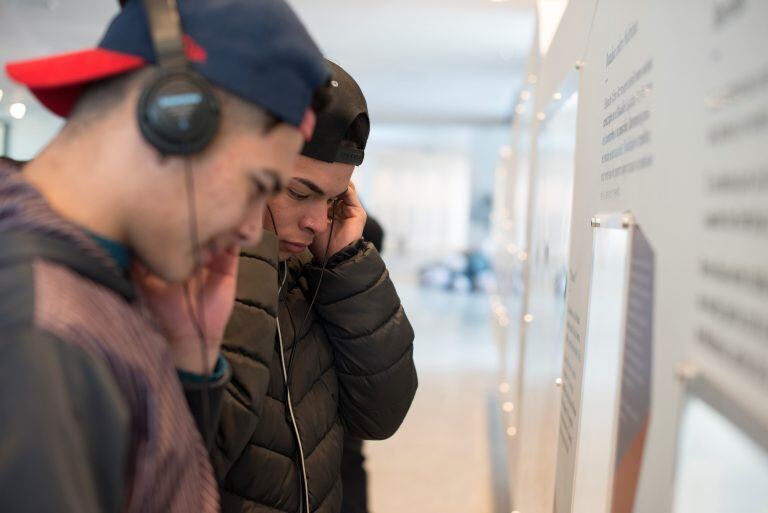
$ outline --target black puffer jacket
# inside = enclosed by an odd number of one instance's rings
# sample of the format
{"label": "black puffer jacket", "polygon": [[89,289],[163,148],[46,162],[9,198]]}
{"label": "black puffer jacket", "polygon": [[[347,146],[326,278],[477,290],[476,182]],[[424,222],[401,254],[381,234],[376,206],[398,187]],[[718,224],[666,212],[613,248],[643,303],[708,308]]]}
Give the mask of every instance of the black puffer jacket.
{"label": "black puffer jacket", "polygon": [[[412,356],[413,333],[381,257],[371,244],[360,241],[331,258],[320,283],[321,269],[310,260],[309,253],[290,260],[280,300],[279,319],[287,365],[295,349],[290,377],[290,389],[306,462],[311,512],[338,513],[341,503],[340,464],[344,431],[362,439],[383,439],[392,435],[402,422],[416,392],[417,378]],[[278,277],[277,242],[273,234],[266,234],[262,245],[241,255],[236,305],[225,336],[224,352],[232,368],[232,378],[225,398],[213,461],[222,486],[222,507],[224,512],[299,512],[302,500],[298,448],[289,418],[275,319],[278,313],[278,283],[283,280],[283,263]],[[307,313],[317,286],[321,284],[313,310]],[[294,330],[299,330],[306,315],[307,319],[294,345]]]}

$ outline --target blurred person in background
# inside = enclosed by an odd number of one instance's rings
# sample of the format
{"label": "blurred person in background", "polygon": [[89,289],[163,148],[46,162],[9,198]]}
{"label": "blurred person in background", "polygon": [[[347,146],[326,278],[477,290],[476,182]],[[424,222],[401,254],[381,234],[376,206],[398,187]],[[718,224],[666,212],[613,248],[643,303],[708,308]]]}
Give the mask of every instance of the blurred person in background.
{"label": "blurred person in background", "polygon": [[285,190],[269,202],[263,223],[268,232],[258,247],[244,249],[241,257],[235,308],[222,347],[232,367],[233,377],[226,394],[212,461],[222,486],[222,508],[226,513],[265,512],[308,512],[339,513],[342,503],[341,460],[345,434],[358,439],[383,439],[393,435],[402,422],[416,393],[417,380],[413,359],[413,332],[385,266],[375,247],[362,237],[367,218],[350,180],[355,167],[362,163],[370,127],[365,98],[354,80],[341,67],[329,62],[333,72],[328,106],[319,114],[314,135],[304,147]]}
{"label": "blurred person in background", "polygon": [[129,1],[111,23],[98,48],[7,65],[10,77],[27,86],[52,111],[67,118],[64,128],[20,174],[13,164],[0,167],[0,414],[0,510],[12,512],[218,512],[219,496],[205,441],[215,430],[221,396],[230,376],[227,361],[220,356],[220,345],[233,303],[240,242],[258,242],[265,201],[281,187],[315,121],[309,106],[330,75],[320,52],[290,8],[280,0],[243,0],[218,3],[190,0],[178,6],[165,1]]}
{"label": "blurred person in background", "polygon": [[[345,432],[341,468],[341,475],[343,487],[343,493],[341,513],[368,513],[368,480],[365,465],[365,457],[363,453],[363,441]],[[380,223],[370,215],[368,215],[363,229],[363,238],[374,246],[379,253],[383,252],[384,230]]]}

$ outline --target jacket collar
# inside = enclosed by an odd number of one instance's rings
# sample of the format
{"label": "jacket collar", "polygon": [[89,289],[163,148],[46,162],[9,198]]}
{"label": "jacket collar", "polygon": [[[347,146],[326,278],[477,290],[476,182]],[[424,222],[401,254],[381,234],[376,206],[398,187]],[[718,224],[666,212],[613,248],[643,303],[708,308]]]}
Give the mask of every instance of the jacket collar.
{"label": "jacket collar", "polygon": [[[21,234],[35,241],[26,243],[26,252],[41,251],[51,245],[58,246],[56,250],[46,254],[50,260],[54,260],[93,280],[97,281],[123,295],[126,299],[131,300],[135,298],[132,284],[115,260],[89,236],[85,230],[64,218],[54,211],[39,191],[26,179],[17,166],[3,162],[0,165],[0,234],[16,235]],[[71,256],[81,254],[82,263],[73,258],[56,259],[52,256],[66,254]],[[44,244],[43,239],[52,242]]]}

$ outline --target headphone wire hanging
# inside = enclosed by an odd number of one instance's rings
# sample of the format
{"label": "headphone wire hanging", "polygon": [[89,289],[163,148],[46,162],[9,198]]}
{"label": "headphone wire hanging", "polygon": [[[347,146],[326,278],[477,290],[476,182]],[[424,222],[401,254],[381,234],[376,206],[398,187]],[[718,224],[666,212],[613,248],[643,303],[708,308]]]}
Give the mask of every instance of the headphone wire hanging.
{"label": "headphone wire hanging", "polygon": [[[203,430],[207,430],[210,424],[209,383],[210,379],[206,337],[207,333],[204,306],[204,283],[199,284],[197,292],[197,313],[194,307],[188,279],[183,285],[188,314],[193,324],[199,340],[203,382],[203,393],[201,401],[203,424]],[[200,272],[202,267],[198,247],[199,243],[197,227],[197,214],[194,181],[191,163],[184,158],[187,199],[189,210],[189,232],[191,248],[194,260],[195,272]],[[210,441],[204,439],[205,447],[209,450]],[[204,435],[213,435],[208,433]],[[195,278],[194,274],[191,279]]]}
{"label": "headphone wire hanging", "polygon": [[[298,513],[302,513],[306,507],[307,513],[309,509],[308,492],[305,494],[306,476],[306,469],[303,457],[303,449],[297,425],[293,416],[290,390],[287,371],[285,364],[285,354],[278,312],[276,319],[276,325],[278,348],[284,381],[285,392],[286,394],[285,415],[286,421],[293,427],[293,431],[297,444],[299,450],[294,461],[300,472],[297,481],[300,500]],[[285,311],[287,312],[293,333],[293,342],[292,349],[295,345],[295,325],[292,314],[287,305],[288,302],[284,287],[287,280],[288,270],[287,260],[283,262],[283,276],[280,280],[280,263],[278,260],[278,278],[280,282],[278,289],[278,310],[280,303],[281,296],[285,303]],[[279,235],[272,209],[267,205],[267,210],[270,216],[276,236],[280,236]]]}
{"label": "headphone wire hanging", "polygon": [[[285,309],[288,314],[293,333],[291,351],[287,367],[284,362],[285,357],[279,323],[279,315],[276,320],[277,324],[278,339],[280,343],[281,362],[283,363],[283,374],[286,393],[287,421],[293,424],[296,430],[294,435],[299,436],[298,429],[295,423],[291,401],[290,386],[289,384],[293,366],[294,356],[297,351],[297,332],[293,317],[289,307],[287,293],[284,288],[287,279],[288,265],[286,259],[283,269],[283,276],[278,289],[278,304],[281,297],[285,304]],[[335,209],[338,200],[334,200],[332,208],[331,225],[324,255],[320,278],[306,313],[299,328],[299,332],[302,330],[311,312],[320,290],[327,263],[330,244],[335,224]],[[309,513],[309,498],[305,489],[308,486],[303,451],[300,438],[298,440],[300,460],[299,465],[302,471],[299,477],[299,496],[305,495],[303,504],[300,502],[300,511],[306,507],[306,513]],[[276,236],[279,236],[274,216],[270,207],[267,207]],[[279,262],[278,264],[278,278],[279,276]]]}
{"label": "headphone wire hanging", "polygon": [[321,287],[327,264],[330,244],[333,233],[335,222],[335,216],[336,200],[333,205],[330,231],[325,251],[319,280],[306,313],[299,326],[299,330],[297,333],[294,328],[294,334],[293,349],[289,358],[288,371],[288,379],[289,381],[292,374],[294,355],[296,352],[296,346],[297,338],[302,332],[306,322],[311,314],[313,308],[319,293],[320,287]]}

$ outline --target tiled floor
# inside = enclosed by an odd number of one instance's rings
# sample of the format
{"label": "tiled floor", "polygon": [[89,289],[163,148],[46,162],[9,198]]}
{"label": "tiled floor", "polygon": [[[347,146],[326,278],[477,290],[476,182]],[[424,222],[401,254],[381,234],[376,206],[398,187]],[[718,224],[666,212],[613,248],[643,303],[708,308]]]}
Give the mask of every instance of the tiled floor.
{"label": "tiled floor", "polygon": [[454,294],[423,290],[405,280],[395,280],[407,313],[415,329],[415,358],[420,380],[419,390],[410,412],[399,432],[391,440],[367,443],[366,448],[370,481],[370,513],[489,513],[493,512],[490,453],[488,438],[488,398],[494,374],[496,353],[490,331],[488,300],[485,295]]}

